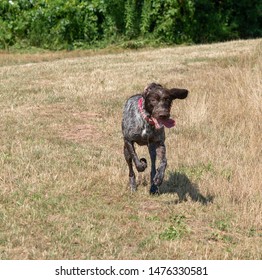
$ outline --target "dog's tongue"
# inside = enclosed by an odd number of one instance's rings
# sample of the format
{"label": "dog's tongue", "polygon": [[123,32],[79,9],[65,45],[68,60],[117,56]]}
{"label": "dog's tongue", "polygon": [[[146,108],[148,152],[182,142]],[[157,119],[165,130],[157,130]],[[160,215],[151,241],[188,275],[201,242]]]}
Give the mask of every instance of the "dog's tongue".
{"label": "dog's tongue", "polygon": [[174,127],[175,125],[175,120],[174,120],[170,118],[166,120],[159,120],[159,123],[163,124],[165,127],[170,128]]}
{"label": "dog's tongue", "polygon": [[170,118],[165,120],[152,118],[155,124],[155,127],[158,129],[162,127],[163,125],[168,128],[171,128],[175,126],[175,120],[171,119]]}

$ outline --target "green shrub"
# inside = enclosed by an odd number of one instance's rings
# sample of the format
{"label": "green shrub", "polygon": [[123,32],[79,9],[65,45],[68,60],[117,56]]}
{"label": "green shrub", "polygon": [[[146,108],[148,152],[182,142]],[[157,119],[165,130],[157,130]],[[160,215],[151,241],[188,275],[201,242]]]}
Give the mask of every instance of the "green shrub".
{"label": "green shrub", "polygon": [[227,0],[223,1],[197,0],[116,0],[108,1],[100,0],[0,0],[0,48],[8,49],[12,45],[21,43],[43,48],[55,49],[94,46],[116,43],[120,40],[132,41],[143,38],[144,41],[156,41],[169,44],[194,43],[204,43],[239,38],[262,37],[262,3],[258,0],[247,1],[243,0]]}

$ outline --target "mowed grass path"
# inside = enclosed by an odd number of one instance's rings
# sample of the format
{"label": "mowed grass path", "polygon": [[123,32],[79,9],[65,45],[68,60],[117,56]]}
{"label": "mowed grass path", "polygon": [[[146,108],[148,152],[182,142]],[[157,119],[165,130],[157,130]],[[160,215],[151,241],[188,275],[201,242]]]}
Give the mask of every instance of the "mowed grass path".
{"label": "mowed grass path", "polygon": [[[26,55],[0,53],[0,259],[262,259],[262,177],[261,150],[262,40],[249,40],[207,45],[106,53],[50,53]],[[169,87],[183,87],[189,89],[191,95],[185,100],[173,102],[172,115],[177,121],[176,128],[166,131],[168,166],[160,196],[149,196],[149,170],[139,176],[140,183],[137,193],[131,195],[128,185],[128,170],[122,152],[121,118],[124,102],[130,95],[140,92],[148,83],[154,81]],[[139,156],[149,158],[146,147],[137,148]]]}

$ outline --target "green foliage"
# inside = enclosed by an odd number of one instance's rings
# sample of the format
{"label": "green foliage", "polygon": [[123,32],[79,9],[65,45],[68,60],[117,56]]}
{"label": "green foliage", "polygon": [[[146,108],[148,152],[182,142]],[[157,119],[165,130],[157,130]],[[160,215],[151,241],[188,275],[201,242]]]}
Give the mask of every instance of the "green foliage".
{"label": "green foliage", "polygon": [[170,219],[170,223],[171,223],[168,228],[163,231],[159,236],[160,239],[163,240],[172,240],[181,239],[185,234],[189,232],[189,230],[185,222],[185,216],[183,215],[175,215],[174,217]]}
{"label": "green foliage", "polygon": [[56,48],[64,47],[68,48],[72,47],[74,43],[83,41],[88,44],[91,44],[99,39],[99,21],[101,19],[104,7],[97,1],[92,1],[92,3],[86,2],[82,2],[78,0],[71,0],[65,1],[61,0],[51,1],[39,0],[32,10],[30,16],[31,20],[30,24],[31,28],[29,36],[29,40],[32,45]]}
{"label": "green foliage", "polygon": [[63,48],[70,49],[78,47],[114,43],[121,41],[139,40],[169,43],[204,43],[239,38],[249,38],[262,36],[262,3],[258,0],[227,0],[223,1],[195,0],[117,0],[107,1],[101,0],[0,0],[0,49],[7,49],[11,46],[17,44],[53,49],[59,49]]}
{"label": "green foliage", "polygon": [[0,48],[7,48],[15,43],[19,39],[23,37],[27,31],[28,25],[27,19],[25,16],[26,11],[31,8],[30,4],[26,3],[23,1],[14,1],[14,2],[6,0],[2,0],[0,3]]}
{"label": "green foliage", "polygon": [[219,230],[224,231],[228,231],[230,227],[230,222],[228,220],[222,219],[223,220],[218,220],[214,222],[215,228],[216,226]]}
{"label": "green foliage", "polygon": [[189,166],[181,166],[178,170],[182,173],[188,174],[186,175],[197,181],[202,179],[204,175],[208,174],[212,174],[215,175],[216,173],[215,169],[212,163],[211,162],[205,163],[200,163],[195,165]]}
{"label": "green foliage", "polygon": [[236,35],[230,31],[229,20],[232,12],[231,8],[229,4],[230,0],[220,1],[215,1],[199,0],[195,1],[195,5],[194,22],[192,30],[193,31],[192,36],[193,41],[197,43],[205,43],[224,40],[231,39]]}
{"label": "green foliage", "polygon": [[125,33],[127,37],[128,38],[130,39],[136,37],[137,33],[137,19],[138,19],[137,15],[136,4],[136,0],[128,0],[127,2],[126,0],[125,11]]}
{"label": "green foliage", "polygon": [[241,38],[253,38],[262,36],[262,0],[233,0],[229,1],[231,5],[230,7],[233,14],[234,12],[234,17],[231,18],[232,24],[237,32]]}
{"label": "green foliage", "polygon": [[164,41],[171,43],[173,42],[178,43],[188,41],[188,31],[187,24],[190,20],[190,18],[193,14],[193,8],[192,1],[179,1],[169,0],[167,1],[154,1],[154,5],[153,18],[155,18],[155,31],[156,37],[160,38]]}

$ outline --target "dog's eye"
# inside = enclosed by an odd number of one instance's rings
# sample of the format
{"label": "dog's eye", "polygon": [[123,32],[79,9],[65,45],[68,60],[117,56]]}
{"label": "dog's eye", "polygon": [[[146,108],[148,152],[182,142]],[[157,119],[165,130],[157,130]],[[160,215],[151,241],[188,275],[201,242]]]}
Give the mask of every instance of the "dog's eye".
{"label": "dog's eye", "polygon": [[163,100],[164,104],[169,105],[167,106],[171,106],[172,101],[168,98],[164,98]]}
{"label": "dog's eye", "polygon": [[150,101],[150,103],[154,105],[155,104],[157,104],[158,100],[154,98],[151,98]]}

